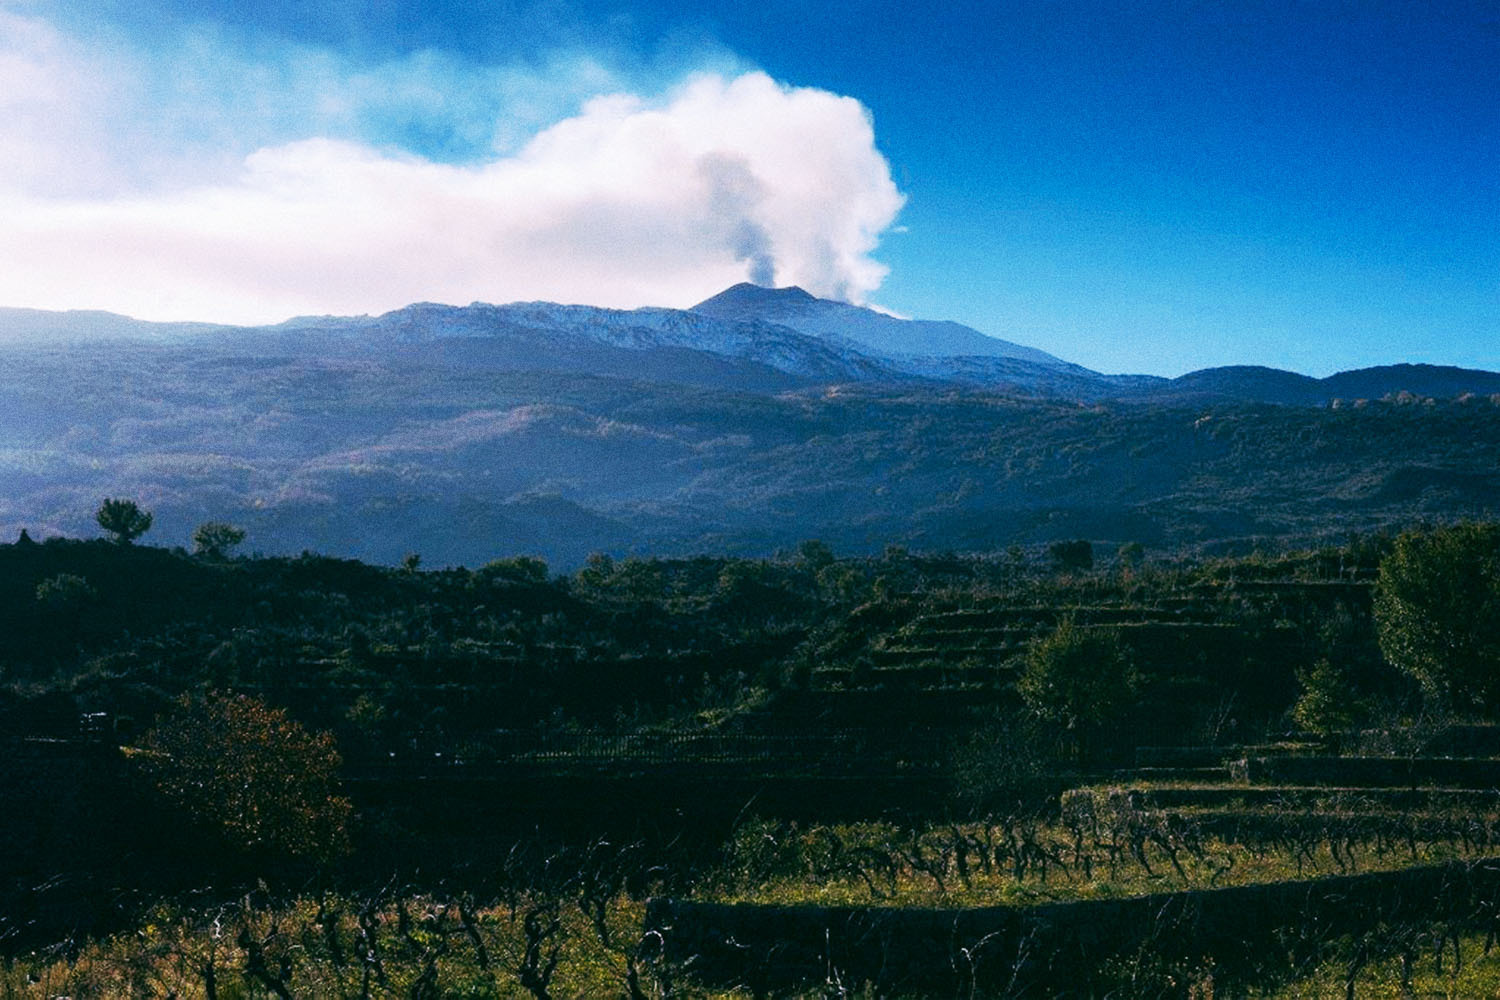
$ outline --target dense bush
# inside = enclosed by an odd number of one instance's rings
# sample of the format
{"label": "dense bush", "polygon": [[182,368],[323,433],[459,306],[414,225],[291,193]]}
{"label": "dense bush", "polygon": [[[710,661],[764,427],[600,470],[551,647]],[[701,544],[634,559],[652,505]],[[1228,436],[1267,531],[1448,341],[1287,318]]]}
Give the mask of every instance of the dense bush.
{"label": "dense bush", "polygon": [[351,803],[336,791],[341,760],[329,733],[311,733],[280,710],[248,695],[209,695],[203,698],[186,697],[145,737],[133,758],[163,796],[201,828],[215,832],[230,847],[271,861],[292,858],[331,859],[347,850]]}
{"label": "dense bush", "polygon": [[1025,703],[1042,718],[1058,724],[1075,736],[1081,760],[1088,761],[1097,737],[1104,728],[1119,719],[1133,700],[1139,680],[1114,631],[1079,627],[1069,618],[1050,635],[1032,644],[1027,656],[1025,668],[1016,685]]}
{"label": "dense bush", "polygon": [[1381,648],[1389,661],[1415,679],[1434,702],[1493,714],[1500,709],[1500,524],[1466,523],[1440,529],[1402,533],[1393,550],[1381,563],[1375,598],[1375,614]]}

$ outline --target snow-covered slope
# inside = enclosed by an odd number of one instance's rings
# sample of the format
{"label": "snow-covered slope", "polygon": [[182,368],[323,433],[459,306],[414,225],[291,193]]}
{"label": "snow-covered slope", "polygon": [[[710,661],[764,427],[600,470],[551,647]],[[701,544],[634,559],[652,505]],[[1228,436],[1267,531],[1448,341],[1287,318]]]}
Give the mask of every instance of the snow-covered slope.
{"label": "snow-covered slope", "polygon": [[896,358],[927,357],[977,357],[1010,358],[1043,365],[1065,365],[1061,359],[1040,350],[992,337],[964,325],[949,321],[906,320],[846,303],[817,298],[798,287],[771,289],[742,282],[691,308],[693,312],[726,320],[759,320],[779,324],[812,336],[850,341],[877,356]]}
{"label": "snow-covered slope", "polygon": [[377,316],[309,316],[259,328],[147,323],[101,314],[0,313],[0,335],[10,327],[51,338],[69,335],[87,340],[107,336],[156,342],[198,340],[255,352],[378,358],[395,351],[415,362],[437,361],[493,370],[550,372],[688,383],[736,390],[773,391],[798,385],[837,383],[949,383],[1026,394],[1095,399],[1120,390],[1109,379],[1036,350],[991,338],[958,324],[900,320],[870,310],[815,298],[799,288],[771,289],[739,284],[692,310],[649,307],[629,310],[538,302],[458,306],[421,302]]}
{"label": "snow-covered slope", "polygon": [[526,339],[539,352],[554,352],[564,360],[569,347],[584,343],[637,352],[687,350],[753,362],[790,374],[817,380],[859,381],[901,377],[901,373],[836,338],[819,338],[768,322],[724,320],[683,310],[652,308],[625,310],[532,301],[499,306],[477,303],[464,307],[420,303],[375,318],[361,326],[336,328],[347,335],[381,335],[408,343],[460,337]]}
{"label": "snow-covered slope", "polygon": [[1111,399],[1175,405],[1217,400],[1267,402],[1288,405],[1325,405],[1335,398],[1375,398],[1402,391],[1433,397],[1500,393],[1500,373],[1421,365],[1397,365],[1342,373],[1322,379],[1253,366],[1218,367],[1170,379],[1141,375],[1104,375],[1038,350],[994,338],[956,323],[903,320],[844,303],[818,299],[798,287],[772,289],[740,283],[689,310],[650,307],[628,310],[537,302],[459,306],[419,303],[378,316],[300,317],[275,326],[231,327],[200,323],[152,323],[106,313],[0,309],[0,345],[57,345],[114,342],[186,349],[202,346],[252,355],[356,359],[382,363],[391,360],[472,370],[543,373],[638,380],[730,391],[769,392],[836,383],[957,386],[1004,393],[1087,401]]}

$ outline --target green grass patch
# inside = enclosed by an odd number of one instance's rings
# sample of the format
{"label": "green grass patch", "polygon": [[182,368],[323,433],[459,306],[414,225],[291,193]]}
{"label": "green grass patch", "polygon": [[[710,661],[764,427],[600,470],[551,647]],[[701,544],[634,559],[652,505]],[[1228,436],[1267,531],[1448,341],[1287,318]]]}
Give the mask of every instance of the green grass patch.
{"label": "green grass patch", "polygon": [[692,898],[718,902],[792,905],[921,907],[1018,906],[1250,885],[1401,868],[1484,856],[1489,849],[1454,837],[1411,840],[1336,826],[1250,843],[1203,835],[1192,823],[1157,814],[1143,813],[1106,823],[1070,827],[1033,821],[1008,821],[935,826],[917,831],[879,822],[802,828],[786,823],[751,823],[741,829],[730,846],[725,866],[699,886]]}
{"label": "green grass patch", "polygon": [[1464,934],[1441,942],[1434,934],[1412,938],[1406,954],[1388,954],[1357,965],[1349,954],[1328,959],[1292,982],[1271,990],[1250,992],[1250,997],[1267,1000],[1343,1000],[1351,994],[1361,1000],[1438,1000],[1474,1000],[1500,997],[1500,950],[1487,946],[1485,934]]}

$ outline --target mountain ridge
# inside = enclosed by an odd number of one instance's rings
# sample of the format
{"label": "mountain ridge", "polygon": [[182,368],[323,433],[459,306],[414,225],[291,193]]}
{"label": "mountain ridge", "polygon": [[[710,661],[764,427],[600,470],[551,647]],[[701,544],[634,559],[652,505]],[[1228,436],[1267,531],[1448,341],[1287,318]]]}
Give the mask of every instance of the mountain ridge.
{"label": "mountain ridge", "polygon": [[740,282],[688,309],[645,307],[630,310],[537,301],[459,306],[424,301],[376,315],[295,317],[275,325],[249,327],[195,322],[150,322],[92,309],[64,312],[0,307],[0,342],[31,344],[134,340],[228,346],[240,350],[373,357],[396,350],[417,361],[430,354],[445,363],[468,361],[487,370],[542,371],[666,381],[750,391],[777,391],[807,385],[843,383],[948,385],[968,389],[1088,402],[1112,401],[1172,405],[1219,401],[1326,407],[1336,400],[1376,399],[1403,392],[1439,398],[1500,393],[1500,373],[1442,365],[1398,363],[1344,371],[1320,378],[1263,366],[1231,365],[1196,370],[1176,377],[1102,374],[1034,348],[992,337],[954,322],[898,319],[865,307],[815,297],[800,287],[771,288]]}
{"label": "mountain ridge", "polygon": [[1064,365],[1062,360],[1043,351],[990,336],[956,322],[902,319],[852,304],[818,298],[796,286],[775,289],[741,282],[691,307],[689,311],[725,318],[754,318],[776,323],[805,333],[822,336],[837,335],[886,357],[1004,357],[1045,365]]}

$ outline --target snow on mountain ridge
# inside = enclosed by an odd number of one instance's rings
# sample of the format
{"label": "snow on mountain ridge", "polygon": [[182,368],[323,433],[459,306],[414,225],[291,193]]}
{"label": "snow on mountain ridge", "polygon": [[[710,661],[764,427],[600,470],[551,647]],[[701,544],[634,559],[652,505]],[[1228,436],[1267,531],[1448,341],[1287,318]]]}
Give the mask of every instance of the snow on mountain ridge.
{"label": "snow on mountain ridge", "polygon": [[491,337],[522,332],[554,346],[562,346],[570,337],[610,346],[636,351],[667,348],[694,350],[756,362],[790,374],[820,379],[867,379],[900,374],[866,356],[856,345],[838,338],[817,338],[765,321],[728,321],[685,311],[659,307],[625,310],[544,302],[527,302],[502,305],[475,303],[465,307],[418,304],[373,319],[368,327],[390,331],[403,340],[428,340],[459,337]]}
{"label": "snow on mountain ridge", "polygon": [[[0,308],[0,345],[82,345],[112,342],[194,348],[199,346],[264,355],[370,360],[404,356],[423,363],[482,366],[486,370],[594,375],[761,392],[778,392],[801,385],[855,382],[970,387],[986,391],[1082,400],[1106,399],[1172,405],[1220,400],[1321,406],[1336,398],[1377,399],[1400,390],[1436,398],[1500,393],[1500,373],[1422,364],[1400,364],[1342,372],[1321,379],[1255,366],[1222,366],[1169,379],[1145,375],[1106,375],[952,324],[899,320],[846,304],[817,299],[798,287],[774,289],[739,284],[690,310],[653,307],[626,310],[542,302],[456,305],[417,303],[377,316],[302,316],[272,326],[236,327],[205,323],[157,323],[101,312]],[[884,321],[908,338],[902,346],[927,353],[886,352],[847,337],[848,327],[829,325],[839,316]],[[942,354],[932,342],[911,342],[910,334],[922,330],[958,330],[965,353]],[[1000,354],[972,353],[972,338]]]}
{"label": "snow on mountain ridge", "polygon": [[862,306],[814,297],[800,287],[766,288],[742,282],[692,307],[690,311],[725,319],[758,319],[776,323],[819,338],[840,338],[857,344],[866,352],[889,358],[993,357],[1015,359],[1041,365],[1064,365],[1063,360],[1038,349],[1003,340],[955,322],[900,319]]}

